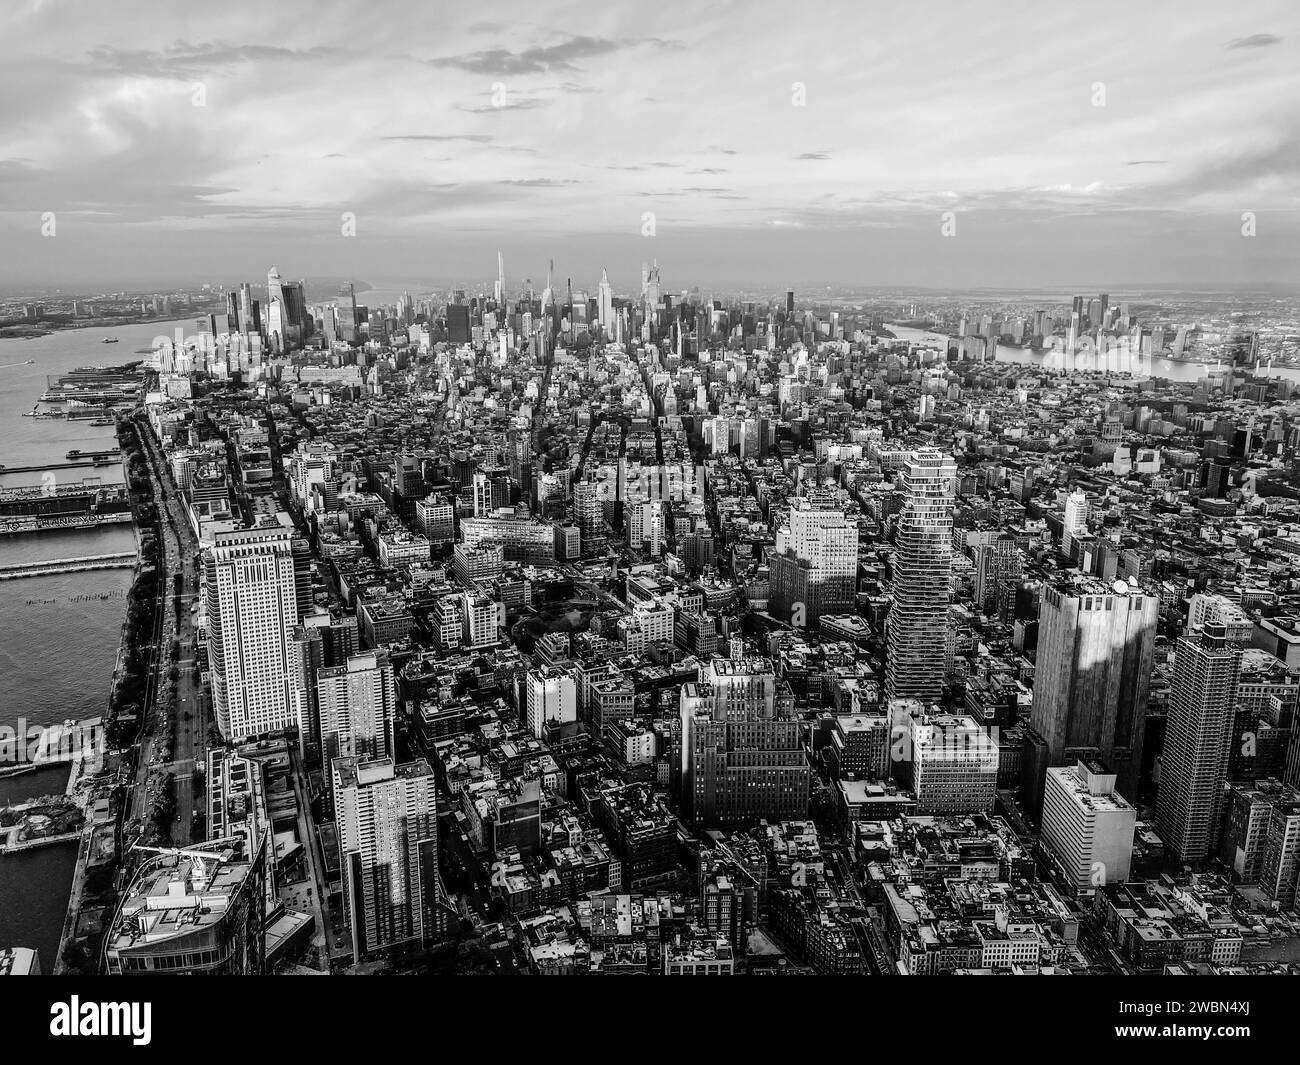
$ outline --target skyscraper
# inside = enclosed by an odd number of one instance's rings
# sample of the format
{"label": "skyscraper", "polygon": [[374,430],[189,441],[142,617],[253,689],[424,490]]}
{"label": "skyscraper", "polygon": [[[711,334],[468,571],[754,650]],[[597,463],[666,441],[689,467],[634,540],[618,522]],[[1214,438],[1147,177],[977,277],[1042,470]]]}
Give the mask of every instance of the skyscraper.
{"label": "skyscraper", "polygon": [[944,688],[947,617],[950,599],[952,516],[956,468],[953,459],[930,447],[908,455],[899,479],[905,498],[898,526],[893,568],[893,602],[887,618],[886,694],[889,699],[912,698],[928,702],[938,702]]}
{"label": "skyscraper", "polygon": [[339,757],[332,765],[334,804],[338,819],[339,846],[343,857],[344,911],[351,933],[354,957],[358,961],[392,947],[424,945],[434,936],[439,889],[437,864],[436,777],[423,758],[396,767],[391,757],[370,761]]}
{"label": "skyscraper", "polygon": [[392,757],[397,696],[394,672],[386,651],[376,650],[350,656],[345,665],[322,668],[317,673],[317,701],[319,709],[321,741],[326,766],[332,758],[354,756],[365,759]]}
{"label": "skyscraper", "polygon": [[1089,503],[1086,495],[1081,489],[1076,489],[1068,497],[1065,505],[1061,547],[1062,553],[1068,559],[1072,559],[1074,539],[1079,535],[1086,532],[1089,513]]}
{"label": "skyscraper", "polygon": [[778,530],[774,554],[770,560],[771,582],[770,614],[797,627],[816,628],[818,619],[824,614],[834,614],[852,610],[855,600],[859,537],[856,524],[848,519],[840,507],[835,490],[814,489],[805,496],[792,501],[787,527]]}
{"label": "skyscraper", "polygon": [[1223,804],[1223,787],[1227,774],[1242,649],[1228,640],[1223,625],[1205,624],[1199,637],[1183,637],[1178,641],[1157,799],[1156,827],[1164,843],[1188,864],[1205,861],[1216,845]]}
{"label": "skyscraper", "polygon": [[1096,749],[1109,770],[1118,774],[1120,791],[1136,795],[1141,766],[1141,754],[1160,600],[1120,581],[1108,586],[1096,580],[1067,580],[1043,589],[1040,609],[1038,645],[1031,726],[1046,744],[1046,762],[1038,766],[1029,796],[1031,809],[1036,809],[1047,765],[1067,765],[1066,749]]}
{"label": "skyscraper", "polygon": [[298,728],[305,698],[294,633],[298,618],[292,531],[277,528],[218,533],[206,559],[208,648],[214,709],[219,729],[225,739],[237,741]]}
{"label": "skyscraper", "polygon": [[602,274],[598,289],[598,318],[600,326],[607,337],[612,333],[614,316],[612,287],[609,282],[606,269],[602,267]]}
{"label": "skyscraper", "polygon": [[273,265],[268,272],[267,326],[268,337],[271,341],[273,350],[286,350],[290,345],[289,331],[290,317],[283,280],[277,269]]}

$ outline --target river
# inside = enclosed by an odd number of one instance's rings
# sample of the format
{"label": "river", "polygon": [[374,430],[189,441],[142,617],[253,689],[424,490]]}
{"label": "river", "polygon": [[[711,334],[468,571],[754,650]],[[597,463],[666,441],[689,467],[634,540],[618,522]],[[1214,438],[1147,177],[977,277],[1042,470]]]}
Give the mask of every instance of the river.
{"label": "river", "polygon": [[[132,572],[123,568],[0,582],[0,726],[43,725],[104,714]],[[115,446],[112,427],[92,427],[86,421],[23,418],[46,388],[46,379],[83,365],[120,364],[141,359],[155,337],[192,324],[186,321],[60,331],[33,339],[0,338],[0,461],[10,467],[59,463],[70,448],[89,450]],[[0,947],[21,946],[38,948],[44,973],[53,969],[75,861],[75,844],[66,844],[0,857]],[[135,532],[129,524],[93,530],[0,536],[0,563],[11,563],[135,550]],[[65,765],[0,779],[0,805],[65,789],[69,767]],[[121,464],[69,471],[64,476],[122,483]],[[42,483],[39,474],[1,474],[0,488]],[[100,344],[105,334],[119,338],[115,345]]]}
{"label": "river", "polygon": [[[1069,368],[1090,372],[1101,370],[1126,371],[1142,376],[1192,383],[1204,378],[1215,367],[1206,364],[1143,356],[1129,360],[1121,354],[1078,353],[1069,362]],[[994,352],[997,361],[1057,370],[1066,368],[1066,358],[1063,353],[1049,350],[1041,351],[999,344]],[[890,324],[887,328],[900,339],[920,343],[940,343],[947,339],[945,334]],[[1267,370],[1264,376],[1284,378],[1300,383],[1300,368],[1287,366]]]}

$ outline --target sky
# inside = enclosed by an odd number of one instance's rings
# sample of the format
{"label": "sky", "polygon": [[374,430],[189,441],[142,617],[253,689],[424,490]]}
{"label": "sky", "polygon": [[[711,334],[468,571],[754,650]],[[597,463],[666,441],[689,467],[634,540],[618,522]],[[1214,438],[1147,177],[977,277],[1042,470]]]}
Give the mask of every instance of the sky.
{"label": "sky", "polygon": [[976,0],[588,3],[499,0],[491,4],[308,0],[207,4],[10,0],[1,7],[0,122],[0,287],[150,286],[259,279],[273,263],[287,276],[491,284],[501,249],[510,286],[544,279],[548,258],[577,287],[594,288],[604,265],[617,292],[639,290],[640,263],[658,259],[669,292],[693,285],[990,287],[1089,284],[1300,285],[1300,6],[1292,0],[1053,4]]}

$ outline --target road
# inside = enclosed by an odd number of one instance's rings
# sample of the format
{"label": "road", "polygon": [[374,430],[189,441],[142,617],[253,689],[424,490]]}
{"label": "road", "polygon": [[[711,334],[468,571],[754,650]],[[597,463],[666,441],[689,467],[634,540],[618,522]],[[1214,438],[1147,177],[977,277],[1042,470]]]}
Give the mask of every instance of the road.
{"label": "road", "polygon": [[[194,792],[193,771],[195,764],[202,765],[206,755],[208,711],[194,666],[193,649],[196,616],[190,611],[199,591],[196,557],[198,545],[186,519],[180,495],[173,483],[167,461],[143,418],[136,421],[144,450],[162,530],[163,561],[158,584],[163,614],[149,697],[145,709],[145,734],[155,742],[143,743],[132,812],[144,825],[152,812],[152,800],[148,783],[151,772],[172,772],[177,819],[171,826],[172,841],[180,845],[193,842],[195,813],[205,810],[205,797]],[[172,662],[170,653],[173,638],[179,642],[174,698],[169,697],[167,677]],[[174,742],[169,753],[164,742],[169,716],[175,716]],[[176,574],[181,578],[179,590],[173,584]]]}
{"label": "road", "polygon": [[335,921],[341,922],[341,915],[332,913],[329,907],[328,886],[325,881],[323,860],[318,854],[317,841],[305,779],[306,772],[295,744],[289,744],[292,779],[297,807],[297,829],[305,854],[309,874],[307,882],[307,902],[317,926],[311,940],[327,969],[333,957],[350,951],[350,944],[339,939]]}

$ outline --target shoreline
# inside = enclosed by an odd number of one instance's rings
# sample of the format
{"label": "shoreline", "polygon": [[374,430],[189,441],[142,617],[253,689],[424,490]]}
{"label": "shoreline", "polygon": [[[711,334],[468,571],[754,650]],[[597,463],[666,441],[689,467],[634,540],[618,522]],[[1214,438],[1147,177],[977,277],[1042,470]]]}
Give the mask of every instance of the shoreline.
{"label": "shoreline", "polygon": [[[79,833],[77,851],[57,955],[50,969],[55,976],[69,972],[63,956],[69,947],[79,943],[76,934],[85,900],[85,887],[96,838],[105,827],[111,827],[121,815],[120,808],[111,820],[97,823],[93,815],[97,789],[86,782],[102,771],[108,757],[108,732],[115,724],[119,691],[126,677],[126,662],[136,648],[130,624],[131,611],[130,604],[137,600],[146,568],[140,524],[134,507],[130,514],[136,541],[136,556],[131,587],[126,596],[127,607],[122,616],[118,649],[107,692],[103,748],[93,770],[88,772],[85,758],[74,762],[66,792],[71,796],[78,791],[85,819]],[[130,485],[129,463],[134,451],[123,445],[121,459],[126,485]],[[122,427],[119,423],[118,442],[122,445]],[[113,861],[121,860],[115,853]],[[157,663],[150,662],[150,670]]]}
{"label": "shoreline", "polygon": [[72,321],[27,325],[20,323],[0,324],[0,339],[29,340],[52,335],[62,332],[95,328],[112,329],[127,326],[180,321],[199,315],[225,313],[224,305],[220,310],[193,309],[193,313],[178,317],[173,310],[164,315],[130,316],[108,319],[81,319]]}

